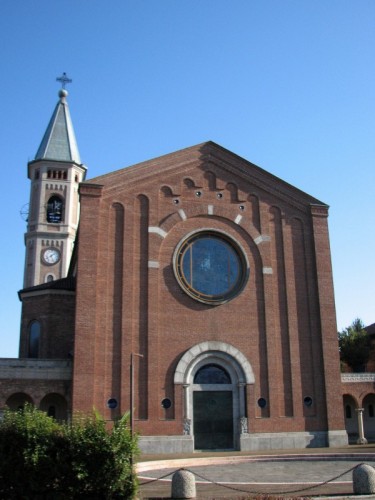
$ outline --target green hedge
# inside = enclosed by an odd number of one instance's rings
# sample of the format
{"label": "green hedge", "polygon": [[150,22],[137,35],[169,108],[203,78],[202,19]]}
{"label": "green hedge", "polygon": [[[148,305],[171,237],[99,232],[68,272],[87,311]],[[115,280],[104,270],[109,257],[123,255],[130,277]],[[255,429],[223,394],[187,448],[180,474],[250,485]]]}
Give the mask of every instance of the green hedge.
{"label": "green hedge", "polygon": [[137,452],[136,440],[131,438],[127,415],[115,423],[112,430],[108,430],[105,421],[97,414],[87,417],[77,417],[72,424],[60,424],[32,406],[27,404],[24,409],[16,411],[6,410],[3,419],[0,423],[0,498],[15,499],[52,499],[56,500],[73,499],[133,499],[137,489],[136,477],[132,467],[132,461]]}

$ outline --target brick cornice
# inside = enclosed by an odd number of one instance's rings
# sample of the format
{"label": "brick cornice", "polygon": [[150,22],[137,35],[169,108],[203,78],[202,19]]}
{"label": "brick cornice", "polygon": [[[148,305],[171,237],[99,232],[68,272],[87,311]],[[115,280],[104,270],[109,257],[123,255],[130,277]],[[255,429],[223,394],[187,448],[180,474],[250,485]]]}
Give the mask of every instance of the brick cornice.
{"label": "brick cornice", "polygon": [[89,182],[84,182],[86,183],[81,183],[79,187],[79,193],[81,196],[96,197],[101,197],[102,195],[103,187],[105,186],[98,184],[93,184]]}
{"label": "brick cornice", "polygon": [[[153,184],[156,177],[166,179],[170,173],[180,173],[184,176],[187,170],[195,166],[203,172],[209,170],[214,166],[251,184],[276,197],[304,213],[309,213],[309,204],[320,204],[324,206],[322,202],[245,159],[212,142],[208,142],[166,155],[92,179],[92,183],[105,184],[105,196],[110,196],[111,191],[123,189],[125,185],[128,192],[135,185]],[[178,191],[177,187],[173,188]]]}
{"label": "brick cornice", "polygon": [[311,215],[317,217],[328,217],[328,209],[329,207],[325,205],[311,204],[310,203],[310,207]]}
{"label": "brick cornice", "polygon": [[27,291],[20,291],[18,292],[19,298],[21,301],[24,299],[32,297],[33,298],[39,296],[48,295],[50,296],[55,295],[53,296],[60,295],[69,295],[74,296],[76,292],[71,290],[65,290],[47,289],[43,289],[45,290]]}

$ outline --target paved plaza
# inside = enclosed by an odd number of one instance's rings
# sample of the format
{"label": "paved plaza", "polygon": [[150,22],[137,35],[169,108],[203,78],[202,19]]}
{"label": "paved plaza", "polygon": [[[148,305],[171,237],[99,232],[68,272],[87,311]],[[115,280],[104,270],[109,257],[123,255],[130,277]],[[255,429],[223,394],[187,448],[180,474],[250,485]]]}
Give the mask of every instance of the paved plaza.
{"label": "paved plaza", "polygon": [[338,450],[333,448],[279,451],[271,451],[263,454],[255,453],[198,453],[187,456],[158,457],[141,457],[138,466],[138,474],[140,482],[140,499],[171,498],[171,479],[174,472],[181,468],[191,471],[196,479],[197,499],[214,499],[218,498],[243,499],[251,495],[273,495],[283,498],[291,497],[308,498],[319,496],[341,495],[345,498],[353,494],[352,481],[352,471],[358,464],[365,463],[375,466],[375,445],[349,446]]}

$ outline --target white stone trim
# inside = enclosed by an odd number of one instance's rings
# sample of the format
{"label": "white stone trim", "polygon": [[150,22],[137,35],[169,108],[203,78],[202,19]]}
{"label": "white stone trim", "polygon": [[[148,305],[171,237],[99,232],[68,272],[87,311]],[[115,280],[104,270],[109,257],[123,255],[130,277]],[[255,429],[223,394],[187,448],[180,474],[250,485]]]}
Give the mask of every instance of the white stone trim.
{"label": "white stone trim", "polygon": [[371,382],[375,382],[375,373],[341,373],[341,382],[346,383],[352,383]]}
{"label": "white stone trim", "polygon": [[238,214],[234,221],[236,224],[240,224],[241,221],[243,217],[242,215]]}
{"label": "white stone trim", "polygon": [[208,205],[208,215],[213,215],[214,211],[214,206],[212,205]]}
{"label": "white stone trim", "polygon": [[161,227],[155,226],[151,226],[148,228],[148,232],[150,233],[153,233],[157,234],[163,238],[163,239],[167,236],[167,232],[160,228]]}
{"label": "white stone trim", "polygon": [[271,240],[271,237],[267,235],[261,235],[254,239],[255,244],[258,245],[263,242],[267,242]]}
{"label": "white stone trim", "polygon": [[[201,357],[213,354],[215,351],[218,352],[224,353],[235,359],[242,370],[245,380],[242,380],[248,384],[253,384],[255,380],[254,374],[251,366],[244,354],[235,347],[229,344],[219,341],[206,341],[192,346],[181,358],[176,368],[174,378],[174,383],[177,384],[189,383],[189,375],[192,365],[196,363]],[[240,379],[238,382],[242,382]]]}
{"label": "white stone trim", "polygon": [[154,261],[150,260],[149,262],[148,260],[148,268],[155,268],[155,269],[159,268],[159,263],[158,261]]}
{"label": "white stone trim", "polygon": [[184,210],[183,209],[179,209],[178,212],[181,218],[181,219],[185,221],[187,218],[187,216]]}
{"label": "white stone trim", "polygon": [[268,275],[274,274],[273,273],[273,269],[270,267],[263,267],[263,274]]}

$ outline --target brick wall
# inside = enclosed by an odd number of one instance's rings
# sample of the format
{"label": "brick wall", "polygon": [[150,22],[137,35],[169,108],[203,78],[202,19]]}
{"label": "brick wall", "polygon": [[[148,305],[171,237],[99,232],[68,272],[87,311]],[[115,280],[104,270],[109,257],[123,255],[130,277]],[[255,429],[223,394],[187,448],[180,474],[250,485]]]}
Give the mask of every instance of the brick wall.
{"label": "brick wall", "polygon": [[[141,353],[144,357],[136,360],[136,422],[143,434],[181,434],[183,415],[182,388],[173,384],[174,371],[182,355],[192,346],[206,340],[215,340],[231,344],[245,355],[254,370],[255,384],[248,388],[247,411],[252,432],[312,431],[343,428],[342,405],[326,206],[225,150],[208,144],[163,157],[95,179],[81,186],[81,214],[77,285],[75,360],[73,390],[73,407],[88,412],[94,406],[109,419],[123,413],[130,408],[130,353]],[[242,292],[227,303],[215,306],[200,303],[188,296],[179,286],[173,273],[173,253],[178,243],[188,234],[203,228],[223,232],[236,241],[244,251],[249,267],[249,278]],[[111,396],[119,400],[119,407],[113,411],[106,409],[106,402]],[[164,410],[160,403],[165,396],[173,400],[172,409]],[[261,410],[255,402],[262,397],[268,401],[267,409]],[[303,404],[306,397],[313,398],[311,407]]]}
{"label": "brick wall", "polygon": [[74,347],[75,296],[75,292],[60,290],[45,290],[24,294],[22,301],[22,313],[20,343],[20,357],[25,358],[29,357],[29,335],[30,325],[32,321],[39,321],[41,326],[41,334],[39,346],[39,358],[56,359],[72,358]]}

